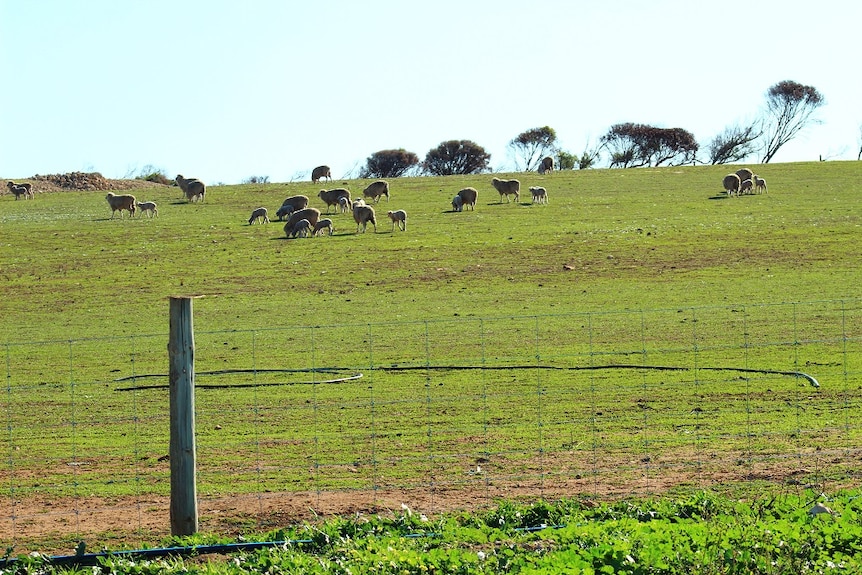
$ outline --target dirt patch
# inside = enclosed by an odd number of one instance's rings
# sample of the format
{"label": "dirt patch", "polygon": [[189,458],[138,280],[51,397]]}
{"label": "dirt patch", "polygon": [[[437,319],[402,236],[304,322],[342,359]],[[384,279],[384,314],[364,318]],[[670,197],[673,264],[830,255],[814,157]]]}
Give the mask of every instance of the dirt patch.
{"label": "dirt patch", "polygon": [[[97,172],[73,172],[69,173],[45,175],[35,175],[31,178],[23,180],[16,180],[16,184],[27,182],[32,184],[33,191],[37,193],[45,193],[71,191],[122,191],[147,188],[169,187],[162,184],[146,180],[124,179],[107,179]],[[0,196],[10,193],[4,185],[0,191]]]}

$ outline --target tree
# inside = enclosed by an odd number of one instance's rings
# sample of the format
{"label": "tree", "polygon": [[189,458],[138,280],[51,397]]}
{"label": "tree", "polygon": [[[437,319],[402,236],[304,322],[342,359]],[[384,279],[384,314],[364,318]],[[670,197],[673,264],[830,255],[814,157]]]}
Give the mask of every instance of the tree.
{"label": "tree", "polygon": [[390,178],[401,177],[408,171],[419,164],[419,157],[414,153],[402,149],[394,149],[378,151],[371,155],[366,161],[366,165],[360,172],[360,178]]}
{"label": "tree", "polygon": [[762,135],[762,131],[754,124],[744,126],[738,125],[729,126],[711,141],[708,148],[709,160],[712,165],[731,163],[740,161],[754,153],[757,149],[756,142]]}
{"label": "tree", "polygon": [[611,167],[624,167],[658,166],[663,164],[676,165],[693,162],[699,147],[692,133],[680,128],[659,128],[642,124],[626,123],[612,126],[602,138],[600,146],[608,149],[611,156]]}
{"label": "tree", "polygon": [[431,175],[461,175],[479,173],[488,169],[491,156],[479,145],[469,140],[451,140],[442,143],[427,153],[422,168]]}
{"label": "tree", "polygon": [[814,112],[825,103],[824,97],[814,87],[803,85],[793,81],[785,80],[770,87],[767,93],[765,117],[763,121],[765,142],[763,148],[764,153],[762,163],[768,163],[775,155],[782,146],[790,141],[811,123],[820,123],[813,116]]}
{"label": "tree", "polygon": [[575,155],[563,150],[557,150],[556,156],[557,164],[560,170],[572,170],[578,162],[578,157]]}
{"label": "tree", "polygon": [[523,171],[531,171],[538,167],[539,162],[545,157],[554,154],[557,137],[555,131],[547,125],[539,128],[535,128],[525,131],[509,142],[508,146],[515,157],[515,164],[516,170],[521,170],[518,160],[523,159]]}

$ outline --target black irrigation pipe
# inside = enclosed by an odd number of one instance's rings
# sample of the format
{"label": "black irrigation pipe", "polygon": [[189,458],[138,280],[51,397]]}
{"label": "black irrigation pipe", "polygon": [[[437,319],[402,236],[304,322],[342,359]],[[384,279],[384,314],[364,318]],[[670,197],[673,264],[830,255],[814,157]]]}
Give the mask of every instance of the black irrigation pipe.
{"label": "black irrigation pipe", "polygon": [[[380,366],[372,369],[383,371],[449,370],[502,370],[543,369],[567,371],[579,371],[617,369],[638,369],[672,371],[688,371],[696,368],[676,366],[656,366],[632,364],[610,364],[612,365],[563,367],[542,365],[482,366],[447,366],[443,365],[431,366]],[[239,388],[311,384],[331,384],[360,379],[363,375],[359,373],[349,377],[318,381],[234,384],[228,385],[195,385],[196,388],[207,389]],[[706,367],[697,367],[697,369],[707,371],[733,371],[745,373],[772,374],[804,378],[815,388],[821,387],[816,378],[803,372],[778,370],[732,367]],[[238,369],[202,372],[196,375],[220,375],[240,373],[267,373],[312,372],[331,373],[346,370],[342,368],[315,368],[313,369]],[[116,389],[115,391],[126,391],[152,389],[166,389],[169,385],[155,385],[151,386],[136,386]],[[129,376],[117,379],[114,381],[125,381],[138,378],[167,377],[167,374],[150,374],[139,376]]]}

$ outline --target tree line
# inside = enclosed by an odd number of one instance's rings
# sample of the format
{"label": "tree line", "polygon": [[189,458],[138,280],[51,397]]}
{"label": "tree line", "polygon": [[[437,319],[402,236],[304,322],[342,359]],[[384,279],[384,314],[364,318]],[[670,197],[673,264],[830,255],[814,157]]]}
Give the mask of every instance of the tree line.
{"label": "tree line", "polygon": [[[558,169],[585,169],[596,166],[604,158],[610,168],[625,168],[699,163],[720,164],[739,162],[756,153],[761,153],[761,163],[768,163],[782,147],[798,135],[805,127],[818,122],[814,114],[826,101],[816,88],[785,79],[770,87],[766,94],[766,104],[761,116],[749,123],[730,125],[712,139],[703,151],[692,133],[682,128],[665,128],[630,122],[612,125],[593,147],[587,145],[580,156],[559,148],[555,130],[548,126],[529,129],[512,139],[507,146],[514,158],[516,171],[536,170],[544,157],[553,157]],[[489,170],[490,156],[482,146],[470,140],[449,140],[428,151],[421,161],[415,153],[402,149],[381,150],[368,157],[358,176],[364,178],[393,178],[409,174],[458,175],[481,173]]]}

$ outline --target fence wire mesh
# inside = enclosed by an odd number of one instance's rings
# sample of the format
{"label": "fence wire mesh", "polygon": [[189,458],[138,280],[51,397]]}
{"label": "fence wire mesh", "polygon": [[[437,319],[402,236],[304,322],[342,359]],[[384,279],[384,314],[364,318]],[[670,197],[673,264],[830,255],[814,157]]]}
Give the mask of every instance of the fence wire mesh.
{"label": "fence wire mesh", "polygon": [[[674,489],[750,487],[764,482],[790,489],[835,488],[853,484],[860,474],[860,399],[862,395],[862,301],[835,301],[484,318],[466,317],[402,323],[356,323],[195,333],[195,403],[198,489],[202,531],[266,527],[307,518],[310,512],[344,514],[394,509],[403,504],[427,514],[458,509],[475,509],[508,498],[600,498],[662,494]],[[5,426],[0,539],[22,545],[51,538],[65,540],[98,537],[107,545],[136,536],[144,543],[169,532],[168,511],[170,488],[167,333],[124,337],[5,343],[5,389],[1,403]]]}

